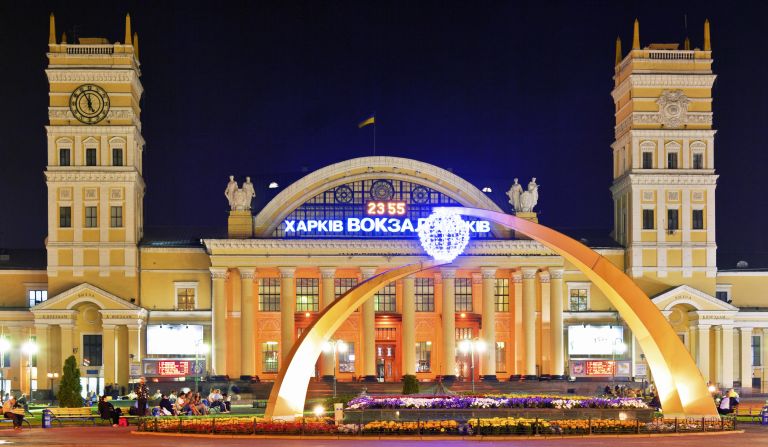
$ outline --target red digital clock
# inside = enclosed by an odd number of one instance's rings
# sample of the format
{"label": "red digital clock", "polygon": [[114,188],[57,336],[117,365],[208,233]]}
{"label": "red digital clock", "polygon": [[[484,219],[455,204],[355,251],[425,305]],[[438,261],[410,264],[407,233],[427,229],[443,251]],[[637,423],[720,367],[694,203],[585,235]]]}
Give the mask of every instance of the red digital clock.
{"label": "red digital clock", "polygon": [[406,213],[406,202],[379,201],[367,202],[366,211],[366,215],[373,216],[404,216]]}

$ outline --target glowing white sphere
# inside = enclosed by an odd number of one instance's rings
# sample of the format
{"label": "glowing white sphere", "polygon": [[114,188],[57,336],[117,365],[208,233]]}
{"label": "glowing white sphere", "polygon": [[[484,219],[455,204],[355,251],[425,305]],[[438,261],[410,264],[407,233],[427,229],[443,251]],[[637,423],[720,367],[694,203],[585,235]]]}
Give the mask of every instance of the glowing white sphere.
{"label": "glowing white sphere", "polygon": [[442,208],[432,213],[418,228],[418,232],[422,248],[431,256],[436,260],[440,261],[449,262],[453,261],[458,255],[462,253],[469,240],[469,224],[462,219],[460,215],[447,208]]}

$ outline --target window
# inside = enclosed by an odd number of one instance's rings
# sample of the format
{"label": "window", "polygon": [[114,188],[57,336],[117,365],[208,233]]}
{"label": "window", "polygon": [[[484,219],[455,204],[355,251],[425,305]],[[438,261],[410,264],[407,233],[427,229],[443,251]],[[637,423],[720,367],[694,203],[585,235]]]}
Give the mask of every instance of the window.
{"label": "window", "polygon": [[704,224],[703,209],[693,209],[692,212],[692,229],[697,230],[704,229]]}
{"label": "window", "polygon": [[722,301],[727,302],[729,301],[729,292],[724,290],[720,290],[716,291],[716,298]]}
{"label": "window", "polygon": [[375,340],[396,340],[396,328],[390,327],[380,327],[375,329]]}
{"label": "window", "polygon": [[339,372],[355,372],[355,358],[354,343],[350,342],[343,342],[346,346],[346,350],[343,352],[339,351],[338,354],[339,368]]}
{"label": "window", "polygon": [[505,312],[509,311],[509,278],[497,278],[495,281],[495,308],[496,312]]}
{"label": "window", "polygon": [[123,152],[122,148],[113,148],[112,151],[112,162],[113,166],[123,166]]}
{"label": "window", "polygon": [[123,225],[123,219],[122,210],[123,210],[122,206],[111,206],[110,211],[110,224],[112,228],[121,228]]}
{"label": "window", "polygon": [[86,151],[86,166],[96,166],[97,164],[97,152],[96,148],[87,148]]}
{"label": "window", "polygon": [[263,360],[262,365],[263,373],[278,373],[279,357],[278,346],[278,342],[274,341],[268,341],[263,343],[262,344],[262,358]]}
{"label": "window", "polygon": [[[751,340],[752,356],[752,366],[762,366],[761,357],[761,337],[758,335],[753,335]],[[746,385],[741,385],[744,386]]]}
{"label": "window", "polygon": [[319,280],[316,278],[296,278],[296,312],[315,312],[319,311]]}
{"label": "window", "polygon": [[693,154],[693,169],[703,169],[704,167],[704,154],[700,152],[698,152]]}
{"label": "window", "polygon": [[496,373],[506,373],[506,343],[497,341],[495,350],[496,360]]}
{"label": "window", "polygon": [[677,169],[678,167],[678,153],[676,152],[668,152],[667,155],[667,165],[668,169]]}
{"label": "window", "polygon": [[83,361],[88,360],[88,366],[94,367],[103,365],[102,358],[102,334],[83,334]]}
{"label": "window", "polygon": [[71,150],[68,148],[63,148],[59,149],[59,165],[62,166],[70,166],[71,164]]}
{"label": "window", "polygon": [[[10,368],[11,366],[11,353],[9,352],[4,352],[2,356],[2,360],[0,363],[0,368]],[[11,389],[9,388],[4,388],[7,389]]]}
{"label": "window", "polygon": [[472,312],[473,308],[472,303],[472,293],[471,278],[455,278],[455,312]]}
{"label": "window", "polygon": [[98,227],[98,214],[96,206],[86,206],[85,209],[85,228],[94,228]]}
{"label": "window", "polygon": [[473,337],[473,333],[472,328],[457,328],[455,329],[456,339],[457,341],[462,340],[471,340]]}
{"label": "window", "polygon": [[434,299],[434,278],[415,278],[415,312],[432,312],[435,310]]}
{"label": "window", "polygon": [[349,290],[357,285],[357,278],[334,278],[334,294],[336,299],[337,299]]}
{"label": "window", "polygon": [[588,288],[569,288],[569,307],[570,311],[588,311],[589,290]]}
{"label": "window", "polygon": [[377,292],[374,296],[374,308],[375,312],[396,312],[396,290],[394,282],[390,282]]}
{"label": "window", "polygon": [[176,290],[176,309],[186,311],[195,309],[196,293],[195,287],[178,287]]}
{"label": "window", "polygon": [[422,341],[420,342],[416,342],[416,354],[415,354],[417,363],[416,368],[416,372],[422,372],[422,373],[431,371],[431,353],[432,341]]}
{"label": "window", "polygon": [[281,289],[280,278],[259,278],[259,311],[272,312],[280,312],[280,299]]}
{"label": "window", "polygon": [[69,228],[72,226],[71,221],[72,214],[71,211],[71,207],[67,206],[63,207],[59,207],[59,220],[60,218],[59,226],[62,228]]}
{"label": "window", "polygon": [[48,296],[47,295],[47,290],[29,290],[28,293],[29,307],[32,307],[43,302],[47,300]]}
{"label": "window", "polygon": [[642,209],[642,228],[645,230],[650,230],[654,229],[655,218],[654,214],[655,214],[653,209]]}
{"label": "window", "polygon": [[668,224],[667,229],[671,231],[680,229],[679,228],[678,217],[678,209],[668,209],[668,217],[667,215]]}
{"label": "window", "polygon": [[643,151],[642,154],[642,168],[645,169],[652,169],[653,167],[653,155],[652,151]]}

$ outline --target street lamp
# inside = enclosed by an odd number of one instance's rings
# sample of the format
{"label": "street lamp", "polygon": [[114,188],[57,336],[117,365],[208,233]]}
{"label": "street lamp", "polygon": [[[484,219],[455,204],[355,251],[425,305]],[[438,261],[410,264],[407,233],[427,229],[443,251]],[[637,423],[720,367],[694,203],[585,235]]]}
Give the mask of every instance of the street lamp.
{"label": "street lamp", "polygon": [[487,347],[485,341],[478,339],[474,339],[470,340],[466,339],[459,342],[459,349],[463,354],[470,353],[470,363],[472,383],[472,393],[475,394],[475,371],[474,358],[475,352],[484,353]]}
{"label": "street lamp", "polygon": [[[202,339],[195,342],[195,369],[199,370],[199,360],[200,354],[206,354],[209,348],[207,344],[205,344]],[[199,385],[198,386],[201,371],[194,371],[195,373],[195,393],[199,392],[198,391]]]}
{"label": "street lamp", "polygon": [[58,378],[59,377],[58,373],[47,372],[47,378],[48,376],[50,382],[51,398],[51,403],[53,403],[54,398],[55,394],[53,388],[53,380]]}
{"label": "street lamp", "polygon": [[32,378],[31,374],[32,364],[32,356],[38,352],[38,346],[35,342],[30,339],[22,345],[22,351],[28,355],[28,370],[29,374],[28,378],[29,382],[29,402],[32,402]]}
{"label": "street lamp", "polygon": [[323,344],[323,351],[327,353],[329,352],[333,352],[333,398],[337,397],[337,381],[336,372],[337,356],[337,352],[342,353],[347,352],[348,347],[346,343],[341,340],[329,340]]}

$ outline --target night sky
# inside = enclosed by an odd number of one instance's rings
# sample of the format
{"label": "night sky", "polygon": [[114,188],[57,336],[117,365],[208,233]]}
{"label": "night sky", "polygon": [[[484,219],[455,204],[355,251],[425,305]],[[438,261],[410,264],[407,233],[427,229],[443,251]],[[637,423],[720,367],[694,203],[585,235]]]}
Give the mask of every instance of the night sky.
{"label": "night sky", "polygon": [[701,47],[704,18],[711,18],[715,81],[716,168],[720,176],[717,192],[717,225],[719,252],[753,260],[768,254],[765,231],[768,154],[768,59],[764,55],[767,7],[751,2],[630,2],[606,1],[555,3],[414,1],[392,2],[338,1],[212,2],[199,6],[192,2],[86,2],[70,0],[50,2],[0,2],[0,46],[3,62],[0,71],[0,248],[42,248],[46,232],[44,168],[46,163],[47,83],[45,72],[49,11],[56,13],[57,33],[122,41],[124,13],[130,12],[139,35],[143,85],[142,118],[145,139],[144,176],[147,186],[145,207],[146,227],[226,227],[227,205],[223,193],[229,174],[254,178],[258,209],[276,192],[265,189],[272,179],[285,186],[305,173],[348,158],[371,155],[371,128],[357,129],[357,123],[375,111],[377,116],[377,154],[415,158],[450,170],[480,187],[492,186],[494,200],[506,206],[505,192],[515,175],[525,184],[534,175],[540,184],[540,221],[554,227],[600,229],[607,235],[612,224],[611,153],[614,120],[611,94],[615,36],[623,38],[625,54],[631,44],[632,21],[639,16],[642,44],[684,41],[686,15],[692,46]]}

